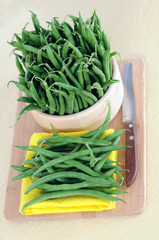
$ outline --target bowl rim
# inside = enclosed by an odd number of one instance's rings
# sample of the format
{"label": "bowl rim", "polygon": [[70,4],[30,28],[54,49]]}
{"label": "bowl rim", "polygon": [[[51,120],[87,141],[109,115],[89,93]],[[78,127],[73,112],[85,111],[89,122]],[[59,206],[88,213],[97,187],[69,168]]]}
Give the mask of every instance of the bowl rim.
{"label": "bowl rim", "polygon": [[[67,115],[60,116],[58,115],[52,115],[48,113],[45,113],[39,110],[32,110],[32,112],[34,112],[38,114],[38,115],[42,115],[43,117],[48,118],[59,120],[64,119],[68,119],[76,117],[81,117],[81,116],[86,114],[86,113],[90,112],[99,105],[100,105],[100,103],[104,101],[111,93],[114,88],[115,90],[116,85],[120,83],[121,81],[121,79],[119,79],[119,82],[111,84],[108,89],[105,93],[102,98],[101,98],[94,104],[86,109],[83,110],[77,113],[75,113]],[[114,57],[112,57],[112,61],[113,69],[117,67],[117,63]],[[114,72],[113,70],[113,74],[114,76]]]}

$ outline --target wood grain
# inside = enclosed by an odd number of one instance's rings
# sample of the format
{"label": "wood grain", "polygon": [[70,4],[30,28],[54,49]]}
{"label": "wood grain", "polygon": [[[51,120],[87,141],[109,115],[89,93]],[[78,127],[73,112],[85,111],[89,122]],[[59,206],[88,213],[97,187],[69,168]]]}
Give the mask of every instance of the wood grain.
{"label": "wood grain", "polygon": [[[4,213],[5,218],[11,221],[16,220],[24,220],[24,221],[36,219],[47,219],[70,218],[80,218],[103,217],[115,215],[125,215],[138,214],[143,212],[145,208],[146,204],[146,124],[145,111],[146,113],[145,104],[145,88],[146,84],[145,79],[145,66],[144,62],[140,59],[131,59],[123,61],[122,66],[119,66],[122,74],[124,64],[129,61],[132,62],[133,68],[133,83],[135,99],[136,115],[137,142],[138,156],[138,173],[135,181],[132,186],[127,189],[128,193],[122,196],[121,197],[129,204],[127,205],[121,202],[117,202],[116,209],[112,210],[107,210],[99,212],[90,212],[68,213],[59,214],[35,215],[30,216],[26,217],[19,213],[19,209],[21,186],[21,181],[12,182],[11,177],[17,173],[10,167],[9,171],[8,186],[7,184],[6,195]],[[24,160],[24,151],[21,150],[14,147],[16,145],[28,145],[31,135],[35,132],[44,132],[37,124],[30,113],[26,113],[20,120],[15,129],[11,162],[11,165],[14,164],[20,165]],[[117,130],[125,127],[124,123],[122,123],[122,108],[120,110],[114,119],[110,122],[109,128],[113,128]],[[125,149],[120,149],[118,157],[118,161],[125,164]],[[123,135],[121,139],[121,144],[125,144],[125,135]],[[17,112],[24,106],[19,102]]]}

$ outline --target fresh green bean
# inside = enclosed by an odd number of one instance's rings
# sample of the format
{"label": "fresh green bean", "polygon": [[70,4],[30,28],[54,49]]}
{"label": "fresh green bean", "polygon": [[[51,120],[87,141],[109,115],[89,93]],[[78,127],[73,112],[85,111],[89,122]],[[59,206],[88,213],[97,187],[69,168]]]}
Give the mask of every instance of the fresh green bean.
{"label": "fresh green bean", "polygon": [[72,114],[74,109],[74,103],[75,93],[73,92],[71,92],[68,97],[68,99],[66,103],[66,111],[68,114]]}
{"label": "fresh green bean", "polygon": [[8,87],[10,83],[14,83],[16,86],[17,88],[18,86],[19,90],[23,91],[27,96],[32,98],[32,95],[28,88],[24,85],[18,82],[14,81],[9,81],[7,85],[7,87]]}
{"label": "fresh green bean", "polygon": [[97,82],[93,83],[93,84],[92,88],[97,90],[98,95],[98,99],[99,98],[103,97],[104,94],[102,86]]}
{"label": "fresh green bean", "polygon": [[31,11],[30,11],[32,15],[32,19],[34,27],[36,32],[39,33],[40,31],[40,26],[39,21],[36,14]]}
{"label": "fresh green bean", "polygon": [[76,196],[83,195],[96,197],[105,199],[111,201],[117,201],[119,200],[125,202],[123,203],[127,203],[125,201],[119,198],[113,196],[109,194],[101,192],[101,191],[94,190],[82,189],[77,189],[77,190],[59,191],[48,193],[41,195],[38,197],[37,197],[23,205],[22,211],[23,210],[31,205],[48,199],[61,198],[72,196]]}
{"label": "fresh green bean", "polygon": [[17,101],[27,103],[35,103],[34,99],[33,98],[25,97],[21,97],[17,99]]}
{"label": "fresh green bean", "polygon": [[71,32],[69,28],[63,23],[60,25],[62,25],[64,33],[66,37],[72,44],[73,45],[75,46],[75,41]]}
{"label": "fresh green bean", "polygon": [[74,108],[73,106],[74,110],[74,114],[75,113],[79,112],[79,108],[76,96],[74,99]]}
{"label": "fresh green bean", "polygon": [[[42,160],[43,164],[47,163],[48,161],[45,156],[46,155],[40,154],[41,162]],[[45,169],[49,172],[47,173],[53,173],[54,171],[52,167],[49,167]]]}
{"label": "fresh green bean", "polygon": [[79,110],[83,110],[83,106],[81,98],[79,95],[76,95],[79,108]]}
{"label": "fresh green bean", "polygon": [[107,81],[110,80],[110,75],[109,66],[110,52],[109,50],[106,50],[103,56],[103,70],[105,74]]}
{"label": "fresh green bean", "polygon": [[61,39],[61,36],[54,23],[52,22],[51,21],[51,26],[52,32],[51,32],[53,37],[57,40]]}
{"label": "fresh green bean", "polygon": [[[35,172],[34,176],[48,167],[53,166],[57,163],[60,163],[65,161],[69,159],[69,160],[74,159],[80,156],[85,156],[89,154],[89,150],[83,150],[79,151],[76,153],[69,154],[69,156],[65,155],[67,156],[58,157],[57,154],[59,153],[52,152],[48,150],[42,149],[43,148],[20,146],[19,148],[30,151],[35,151],[41,153],[46,155],[44,156],[47,156],[51,158],[55,158],[53,157],[57,156],[57,159],[51,160],[47,163],[42,166]],[[130,146],[117,145],[115,146],[109,146],[97,148],[92,148],[93,153],[100,153],[108,151],[113,151],[121,149]]]}
{"label": "fresh green bean", "polygon": [[103,71],[93,64],[92,65],[92,69],[95,73],[96,74],[99,76],[101,84],[105,83],[106,81],[105,75],[104,75]]}
{"label": "fresh green bean", "polygon": [[33,81],[31,81],[30,84],[30,90],[33,98],[39,106],[43,109],[44,108],[45,110],[45,107],[42,102],[38,94],[34,85]]}
{"label": "fresh green bean", "polygon": [[68,57],[68,50],[69,52],[68,42],[66,41],[63,46],[62,51],[62,58],[65,59]]}
{"label": "fresh green bean", "polygon": [[51,93],[49,88],[47,82],[42,83],[44,84],[45,89],[47,98],[48,98],[49,106],[49,112],[50,114],[54,114],[55,110],[56,110],[55,101],[55,100],[52,94]]}
{"label": "fresh green bean", "polygon": [[[81,144],[85,144],[87,143],[91,145],[102,146],[108,146],[112,143],[107,141],[102,140],[98,140],[91,138],[76,137],[66,136],[54,136],[52,137],[45,138],[43,139],[38,141],[38,145],[49,143],[59,142],[76,143]],[[100,135],[98,132],[98,136],[100,139]],[[102,132],[103,128],[101,131],[102,134],[103,130]]]}
{"label": "fresh green bean", "polygon": [[21,63],[20,62],[18,58],[18,55],[15,55],[16,59],[16,65],[19,71],[22,76],[25,76],[25,72],[23,68]]}
{"label": "fresh green bean", "polygon": [[57,70],[60,70],[61,69],[60,65],[54,55],[54,54],[49,45],[47,45],[46,50],[47,50],[47,54],[48,54],[50,60]]}
{"label": "fresh green bean", "polygon": [[77,178],[81,180],[85,180],[93,183],[104,184],[105,182],[105,187],[110,186],[110,182],[107,180],[101,177],[93,177],[88,175],[84,173],[78,172],[74,172],[70,171],[68,172],[63,172],[53,173],[38,179],[30,185],[27,189],[24,194],[28,194],[31,190],[42,184],[46,183],[55,179],[62,178]]}

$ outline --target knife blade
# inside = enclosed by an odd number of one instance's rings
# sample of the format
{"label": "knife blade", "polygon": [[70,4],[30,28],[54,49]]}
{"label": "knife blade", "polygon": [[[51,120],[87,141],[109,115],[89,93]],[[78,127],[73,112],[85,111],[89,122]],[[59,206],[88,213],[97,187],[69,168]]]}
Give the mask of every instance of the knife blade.
{"label": "knife blade", "polygon": [[131,186],[134,182],[136,178],[137,174],[137,156],[136,135],[136,125],[135,106],[135,102],[133,86],[132,69],[132,65],[129,61],[128,63],[126,63],[124,67],[122,79],[123,79],[124,91],[124,97],[122,107],[123,121],[125,124],[125,128],[130,130],[132,132],[126,131],[126,145],[128,145],[132,147],[130,148],[126,148],[125,153],[125,168],[130,170],[126,172],[126,185],[127,187]]}

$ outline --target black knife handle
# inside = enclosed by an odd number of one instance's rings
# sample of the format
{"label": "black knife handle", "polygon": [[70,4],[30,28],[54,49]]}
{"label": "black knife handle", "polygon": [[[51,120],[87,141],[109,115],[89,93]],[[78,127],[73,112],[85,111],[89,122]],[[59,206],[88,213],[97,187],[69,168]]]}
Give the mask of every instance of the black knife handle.
{"label": "black knife handle", "polygon": [[136,137],[136,125],[134,121],[130,121],[125,123],[125,128],[130,130],[132,132],[127,131],[126,134],[126,145],[128,145],[132,147],[130,148],[126,148],[125,157],[125,168],[129,170],[129,171],[130,172],[126,171],[126,186],[128,187],[133,184],[136,178],[138,170],[137,157]]}

